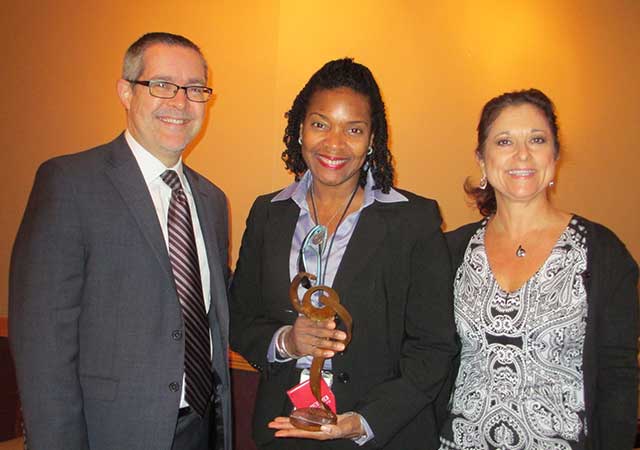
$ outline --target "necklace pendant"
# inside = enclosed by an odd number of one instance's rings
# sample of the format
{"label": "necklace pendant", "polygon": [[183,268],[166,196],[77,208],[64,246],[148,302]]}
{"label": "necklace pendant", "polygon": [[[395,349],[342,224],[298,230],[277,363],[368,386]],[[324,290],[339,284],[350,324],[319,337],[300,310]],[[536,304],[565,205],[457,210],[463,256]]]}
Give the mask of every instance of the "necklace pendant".
{"label": "necklace pendant", "polygon": [[515,253],[516,257],[521,258],[525,257],[526,255],[526,250],[520,245],[519,245]]}

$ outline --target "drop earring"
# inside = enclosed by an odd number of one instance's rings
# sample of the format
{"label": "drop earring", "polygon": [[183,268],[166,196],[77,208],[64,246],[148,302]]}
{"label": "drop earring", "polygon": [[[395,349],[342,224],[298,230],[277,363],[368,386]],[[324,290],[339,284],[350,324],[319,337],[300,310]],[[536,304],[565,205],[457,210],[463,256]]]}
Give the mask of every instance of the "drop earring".
{"label": "drop earring", "polygon": [[299,145],[302,146],[302,139],[301,135],[299,135],[298,140]]}
{"label": "drop earring", "polygon": [[483,190],[485,190],[488,184],[488,181],[486,175],[483,175],[481,179],[480,178],[479,188]]}
{"label": "drop earring", "polygon": [[373,147],[370,145],[366,154],[366,157],[364,165],[363,164],[362,169],[365,173],[366,172],[369,170],[370,166],[371,155],[373,154]]}

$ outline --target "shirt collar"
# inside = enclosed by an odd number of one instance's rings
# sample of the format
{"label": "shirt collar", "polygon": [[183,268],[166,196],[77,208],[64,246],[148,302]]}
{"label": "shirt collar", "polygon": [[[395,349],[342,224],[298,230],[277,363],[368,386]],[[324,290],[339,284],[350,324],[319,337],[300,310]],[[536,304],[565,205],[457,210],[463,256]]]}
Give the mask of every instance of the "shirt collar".
{"label": "shirt collar", "polygon": [[[275,196],[270,202],[276,202],[291,199],[302,209],[307,209],[306,195],[313,177],[308,169],[300,180],[300,181],[292,183]],[[364,189],[364,199],[362,208],[368,207],[375,201],[383,203],[387,203],[408,202],[407,198],[391,187],[388,194],[383,193],[380,189],[372,189],[374,182],[371,172],[368,172],[366,182]]]}
{"label": "shirt collar", "polygon": [[135,139],[127,129],[125,132],[125,138],[140,168],[146,183],[149,184],[159,178],[161,174],[168,169],[175,170],[178,174],[183,184],[184,184],[184,177],[182,160],[181,156],[174,167],[167,167],[158,159],[148,151],[139,143]]}

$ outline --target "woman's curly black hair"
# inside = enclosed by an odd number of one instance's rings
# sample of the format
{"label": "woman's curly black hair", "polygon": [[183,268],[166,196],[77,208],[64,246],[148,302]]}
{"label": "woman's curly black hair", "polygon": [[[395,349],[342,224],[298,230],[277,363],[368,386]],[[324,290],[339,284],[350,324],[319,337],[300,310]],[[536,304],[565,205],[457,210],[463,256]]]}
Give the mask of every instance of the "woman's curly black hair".
{"label": "woman's curly black hair", "polygon": [[[559,158],[560,147],[558,122],[554,104],[548,96],[538,89],[531,89],[508,92],[493,98],[484,105],[477,128],[477,145],[475,153],[479,160],[484,160],[485,154],[485,145],[491,126],[505,108],[525,104],[529,104],[535,106],[544,114],[551,131],[554,141],[555,158]],[[466,193],[477,207],[482,216],[487,217],[496,213],[497,205],[495,191],[489,182],[484,190],[473,183],[468,177],[463,186]]]}
{"label": "woman's curly black hair", "polygon": [[[383,193],[388,193],[393,184],[394,173],[392,156],[388,147],[388,130],[384,103],[381,96],[379,88],[370,70],[362,64],[355,63],[351,57],[331,61],[327,63],[313,75],[296,97],[291,108],[285,115],[288,120],[283,139],[286,148],[283,152],[281,158],[285,162],[286,168],[295,174],[297,182],[308,168],[302,156],[301,146],[298,141],[301,124],[305,118],[309,102],[314,93],[321,90],[347,87],[367,97],[370,105],[373,137],[373,154],[367,157],[374,182],[373,189],[381,189]],[[359,184],[364,187],[366,181],[366,170],[361,170]]]}

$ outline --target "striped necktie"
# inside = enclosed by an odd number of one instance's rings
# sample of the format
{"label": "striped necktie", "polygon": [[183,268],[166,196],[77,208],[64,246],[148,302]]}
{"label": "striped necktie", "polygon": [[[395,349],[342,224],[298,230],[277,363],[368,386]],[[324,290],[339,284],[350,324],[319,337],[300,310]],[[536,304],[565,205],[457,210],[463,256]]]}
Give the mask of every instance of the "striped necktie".
{"label": "striped necktie", "polygon": [[168,213],[168,230],[169,254],[177,292],[182,309],[182,314],[185,326],[185,391],[186,401],[200,416],[204,416],[211,397],[212,389],[211,357],[209,329],[205,308],[199,264],[189,205],[177,173],[172,170],[167,170],[160,176],[172,190]]}

